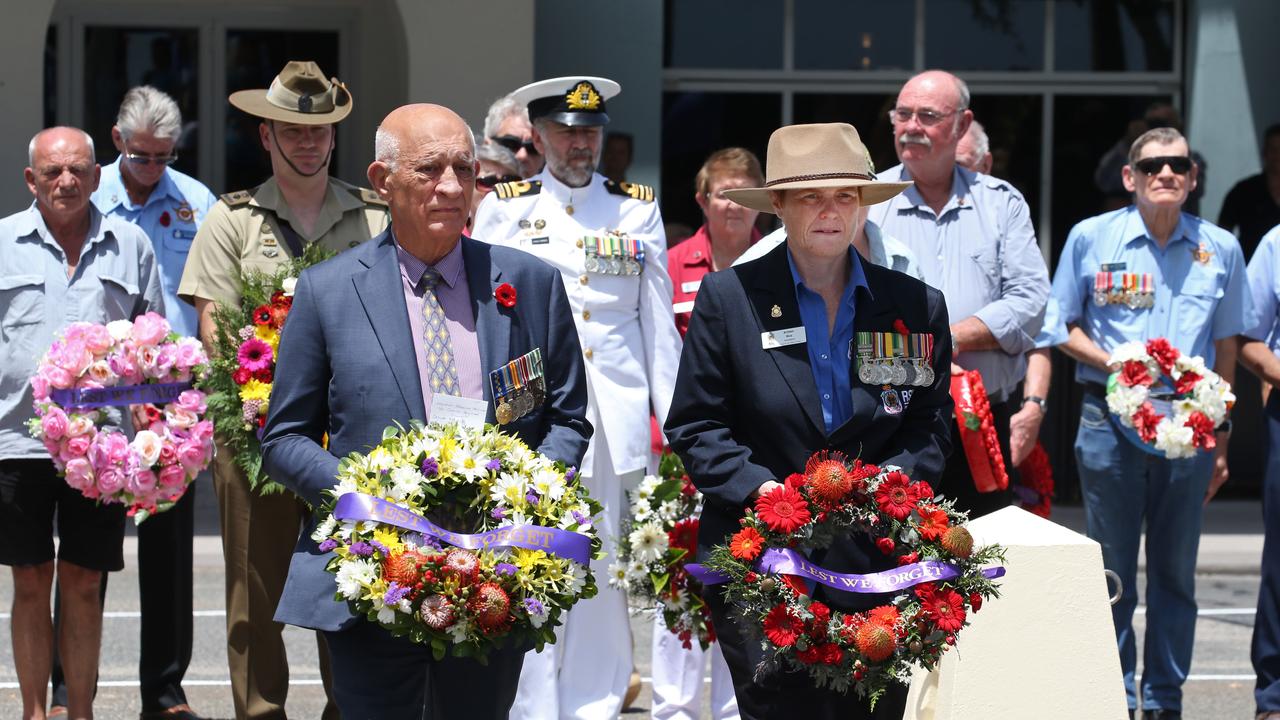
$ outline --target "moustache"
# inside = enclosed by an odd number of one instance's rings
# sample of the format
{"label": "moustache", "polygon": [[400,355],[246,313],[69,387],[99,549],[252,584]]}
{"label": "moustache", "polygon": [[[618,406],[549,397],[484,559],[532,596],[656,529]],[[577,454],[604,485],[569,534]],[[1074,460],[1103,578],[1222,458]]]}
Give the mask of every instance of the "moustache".
{"label": "moustache", "polygon": [[920,133],[920,134],[904,132],[899,135],[898,140],[899,144],[919,144],[928,148],[932,148],[932,141],[927,135]]}

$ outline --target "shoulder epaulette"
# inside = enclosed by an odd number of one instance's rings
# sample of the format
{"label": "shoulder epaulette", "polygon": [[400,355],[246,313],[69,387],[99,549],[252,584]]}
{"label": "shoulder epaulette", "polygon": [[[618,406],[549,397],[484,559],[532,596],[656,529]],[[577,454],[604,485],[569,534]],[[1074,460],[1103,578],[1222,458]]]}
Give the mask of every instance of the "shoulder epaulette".
{"label": "shoulder epaulette", "polygon": [[220,199],[230,207],[234,207],[248,203],[253,196],[251,191],[244,190],[221,194]]}
{"label": "shoulder epaulette", "polygon": [[541,181],[518,181],[514,182],[500,183],[494,187],[499,199],[506,200],[521,197],[535,195],[539,193],[542,185]]}
{"label": "shoulder epaulette", "polygon": [[366,204],[377,205],[386,207],[389,204],[379,196],[377,192],[369,188],[353,187],[352,192],[355,196]]}
{"label": "shoulder epaulette", "polygon": [[643,202],[654,202],[655,195],[652,187],[646,185],[624,182],[616,183],[608,179],[605,183],[606,189],[612,194],[630,197]]}

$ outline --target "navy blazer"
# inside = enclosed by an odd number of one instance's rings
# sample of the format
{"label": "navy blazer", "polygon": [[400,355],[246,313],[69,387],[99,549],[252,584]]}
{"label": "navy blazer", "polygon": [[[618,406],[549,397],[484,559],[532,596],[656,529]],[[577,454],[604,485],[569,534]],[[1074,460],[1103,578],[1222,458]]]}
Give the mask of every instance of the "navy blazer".
{"label": "navy blazer", "polygon": [[[282,335],[270,407],[261,447],[266,473],[316,507],[322,502],[321,491],[334,487],[339,459],[377,444],[385,427],[425,419],[424,403],[395,244],[389,229],[365,244],[302,272],[297,284],[293,305]],[[547,393],[543,406],[503,428],[551,459],[576,466],[584,455],[592,429],[586,418],[587,390],[583,360],[571,310],[558,272],[530,254],[462,237],[461,242],[484,377],[484,397],[490,404],[486,421],[495,422],[488,372],[540,346],[544,359]],[[335,601],[335,578],[324,569],[329,557],[309,538],[317,520],[313,516],[300,536],[275,620],[325,631],[341,630],[356,621],[345,602]],[[517,304],[509,309],[496,304],[493,291],[505,281],[517,290]],[[319,445],[325,432],[329,435],[328,451]]]}
{"label": "navy blazer", "polygon": [[[952,401],[949,393],[951,338],[944,298],[939,291],[902,273],[862,262],[868,288],[857,290],[854,331],[892,332],[895,320],[901,319],[912,332],[931,332],[935,340],[931,364],[936,376],[933,385],[913,388],[903,411],[893,415],[885,409],[880,387],[859,382],[854,358],[850,358],[853,413],[851,419],[828,435],[805,343],[766,350],[762,346],[762,333],[802,325],[787,254],[786,242],[761,258],[703,278],[684,345],[673,402],[665,430],[673,449],[680,455],[691,478],[705,497],[699,532],[699,558],[737,530],[752,492],[768,480],[782,481],[791,473],[802,472],[807,459],[816,451],[830,448],[877,465],[900,465],[911,478],[937,483],[951,448]],[[895,566],[862,535],[837,544],[812,560],[838,572],[867,572]],[[883,598],[838,593],[829,602],[843,609],[858,609],[883,602]],[[819,585],[818,592],[829,596],[834,593]]]}

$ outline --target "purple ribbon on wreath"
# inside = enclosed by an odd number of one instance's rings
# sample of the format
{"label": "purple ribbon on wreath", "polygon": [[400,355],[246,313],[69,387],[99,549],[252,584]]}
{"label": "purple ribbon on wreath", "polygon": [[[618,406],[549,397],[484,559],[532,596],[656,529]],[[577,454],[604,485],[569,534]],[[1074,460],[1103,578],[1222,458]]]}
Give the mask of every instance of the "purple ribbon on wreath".
{"label": "purple ribbon on wreath", "polygon": [[[833,572],[819,567],[794,550],[778,548],[768,548],[754,565],[756,571],[799,576],[845,592],[874,594],[894,592],[923,583],[949,580],[960,576],[961,572],[955,564],[936,561],[922,561],[879,572],[866,574],[849,574]],[[705,585],[719,584],[731,581],[730,577],[697,563],[691,563],[684,567],[691,575]],[[998,566],[984,569],[981,574],[990,579],[1005,576],[1005,568]]]}
{"label": "purple ribbon on wreath", "polygon": [[502,527],[476,534],[456,533],[440,527],[418,513],[373,496],[361,493],[347,493],[338,498],[333,514],[338,520],[373,521],[428,535],[456,547],[471,550],[488,549],[498,547],[516,547],[534,550],[542,550],[587,566],[591,557],[591,539],[581,534],[557,528],[532,525],[519,525]]}
{"label": "purple ribbon on wreath", "polygon": [[53,402],[65,408],[94,408],[110,406],[124,406],[136,404],[155,404],[162,405],[175,402],[184,391],[192,389],[192,382],[176,382],[133,385],[124,385],[96,388],[62,389],[50,391],[50,398]]}

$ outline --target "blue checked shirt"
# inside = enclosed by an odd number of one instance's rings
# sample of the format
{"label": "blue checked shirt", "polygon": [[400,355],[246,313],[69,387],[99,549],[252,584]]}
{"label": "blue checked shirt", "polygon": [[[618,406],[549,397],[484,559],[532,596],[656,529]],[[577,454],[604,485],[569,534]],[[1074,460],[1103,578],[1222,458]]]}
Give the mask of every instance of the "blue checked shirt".
{"label": "blue checked shirt", "polygon": [[177,292],[191,245],[200,224],[217,199],[208,188],[194,178],[170,168],[166,170],[145,203],[139,206],[132,203],[120,176],[120,165],[124,158],[118,158],[115,162],[102,168],[100,186],[91,199],[102,213],[114,216],[139,226],[150,239],[158,261],[168,320],[174,331],[187,336],[198,337],[197,320],[194,307],[178,299]]}
{"label": "blue checked shirt", "polygon": [[68,279],[65,254],[49,232],[34,203],[28,209],[0,219],[0,459],[48,458],[48,453],[41,442],[29,436],[25,422],[34,416],[33,395],[29,381],[40,359],[49,348],[58,332],[74,321],[99,323],[132,318],[149,311],[164,313],[164,302],[154,253],[149,240],[136,226],[102,214],[90,205],[90,227],[74,274]]}
{"label": "blue checked shirt", "polygon": [[[915,253],[923,281],[943,292],[952,323],[974,316],[984,323],[999,344],[998,350],[961,352],[953,358],[960,367],[979,370],[994,403],[1006,399],[1025,375],[1025,353],[1033,348],[1043,320],[1049,289],[1049,273],[1038,245],[1026,202],[1020,192],[1003,180],[955,166],[952,194],[940,213],[935,214],[914,186],[888,201],[871,206],[868,218]],[[900,164],[877,176],[885,181],[911,181],[906,167]]]}
{"label": "blue checked shirt", "polygon": [[789,249],[787,255],[795,290],[799,311],[806,335],[806,344],[810,364],[822,406],[824,422],[828,434],[849,420],[853,413],[849,350],[853,337],[856,306],[855,289],[859,287],[869,290],[858,254],[850,244],[849,253],[851,264],[850,276],[843,291],[833,328],[829,334],[825,301],[818,293],[806,287],[797,270]]}
{"label": "blue checked shirt", "polygon": [[[1053,345],[1065,343],[1069,325],[1077,325],[1103,350],[1110,354],[1119,344],[1163,337],[1184,354],[1199,356],[1212,368],[1215,357],[1214,341],[1240,334],[1258,324],[1246,277],[1246,269],[1241,248],[1232,234],[1198,217],[1184,213],[1163,250],[1149,234],[1137,208],[1132,206],[1086,219],[1075,226],[1070,233],[1055,272],[1052,289],[1056,317],[1052,328],[1045,328]],[[1151,274],[1154,291],[1153,307],[1134,309],[1123,303],[1095,304],[1093,283],[1106,264],[1106,272]],[[1075,374],[1078,382],[1106,383],[1107,376],[1102,370],[1080,363]]]}
{"label": "blue checked shirt", "polygon": [[1251,338],[1266,342],[1274,354],[1280,355],[1280,247],[1280,225],[1265,234],[1248,264],[1247,273],[1250,292],[1255,309],[1257,322],[1243,333]]}

